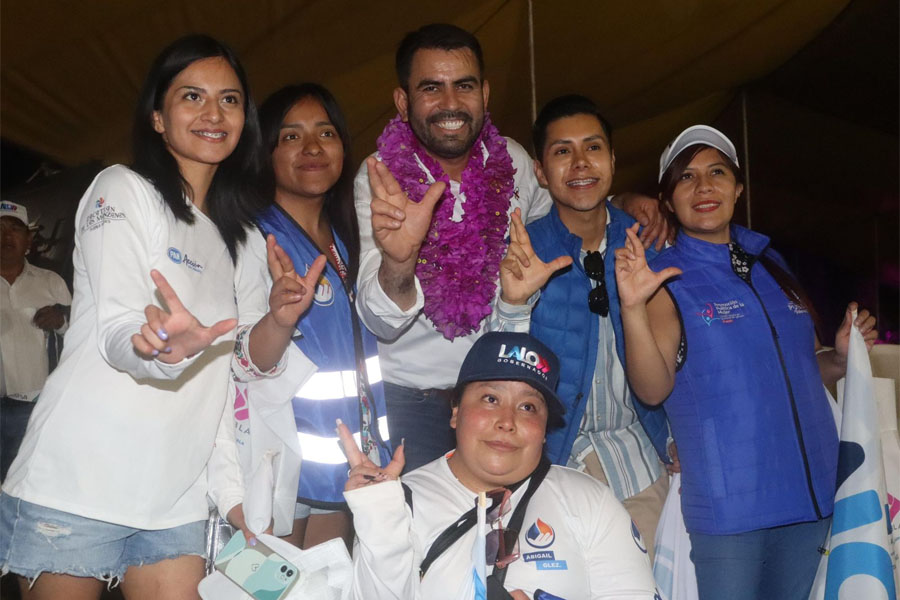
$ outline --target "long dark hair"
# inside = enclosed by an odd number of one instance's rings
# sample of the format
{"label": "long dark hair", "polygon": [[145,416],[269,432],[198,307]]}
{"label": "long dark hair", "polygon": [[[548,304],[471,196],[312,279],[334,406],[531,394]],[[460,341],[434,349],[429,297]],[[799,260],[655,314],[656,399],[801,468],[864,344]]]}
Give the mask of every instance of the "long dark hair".
{"label": "long dark hair", "polygon": [[[704,150],[712,148],[717,151],[722,160],[735,177],[736,183],[744,184],[744,176],[739,166],[720,150],[704,144],[697,144],[686,147],[674,158],[660,180],[659,186],[662,209],[672,202],[674,191],[682,175],[697,154]],[[756,258],[777,283],[788,299],[804,307],[809,313],[819,339],[823,340],[821,322],[818,314],[800,282],[773,257],[767,251]]]}
{"label": "long dark hair", "polygon": [[194,216],[184,198],[191,197],[191,187],[181,173],[175,158],[168,150],[162,136],[152,127],[153,113],[162,109],[165,96],[174,78],[192,63],[206,58],[221,57],[229,63],[240,81],[244,96],[244,125],[236,149],[217,167],[204,204],[209,217],[216,226],[231,255],[232,261],[236,259],[238,245],[246,239],[245,225],[249,224],[261,205],[257,189],[257,184],[261,165],[260,134],[257,111],[251,96],[245,72],[233,51],[225,44],[205,35],[190,35],[174,41],[160,53],[151,67],[140,94],[133,125],[133,169],[153,184],[176,219],[188,223],[194,223]]}
{"label": "long dark hair", "polygon": [[344,114],[333,95],[324,87],[316,83],[307,82],[281,88],[266,99],[260,108],[260,118],[263,146],[266,150],[262,189],[265,203],[270,204],[275,200],[276,180],[271,156],[278,144],[281,126],[287,114],[295,104],[307,98],[312,98],[322,106],[340,138],[343,149],[343,162],[340,176],[337,181],[325,194],[324,209],[331,225],[347,248],[350,281],[354,281],[358,270],[360,247],[358,225],[353,196],[353,167],[351,153],[351,138]]}

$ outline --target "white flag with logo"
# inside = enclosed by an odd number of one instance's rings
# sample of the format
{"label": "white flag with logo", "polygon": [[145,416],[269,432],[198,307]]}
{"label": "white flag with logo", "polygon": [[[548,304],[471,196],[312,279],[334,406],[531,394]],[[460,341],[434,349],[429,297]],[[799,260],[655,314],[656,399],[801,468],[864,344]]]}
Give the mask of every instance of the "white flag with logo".
{"label": "white flag with logo", "polygon": [[851,329],[840,432],[837,485],[828,552],[822,559],[810,595],[810,600],[869,599],[897,600],[890,550],[889,531],[890,523],[886,511],[885,479],[871,370],[866,345],[855,325]]}

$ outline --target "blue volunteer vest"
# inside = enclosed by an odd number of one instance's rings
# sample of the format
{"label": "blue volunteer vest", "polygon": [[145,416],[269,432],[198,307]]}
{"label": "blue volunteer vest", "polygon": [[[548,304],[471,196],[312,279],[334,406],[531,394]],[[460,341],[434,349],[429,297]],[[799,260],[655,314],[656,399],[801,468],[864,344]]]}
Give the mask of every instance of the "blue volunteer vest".
{"label": "blue volunteer vest", "polygon": [[655,272],[672,265],[683,269],[683,274],[668,281],[665,286],[678,309],[686,342],[686,359],[676,376],[675,386],[665,405],[682,465],[682,507],[687,531],[705,534],[730,534],[819,519],[832,513],[835,490],[838,437],[814,353],[814,325],[806,310],[790,300],[756,258],[764,254],[784,265],[779,256],[768,249],[769,238],[733,224],[731,238],[754,257],[750,273],[752,286],[733,273],[728,245],[708,243],[680,233],[675,244],[650,263]]}
{"label": "blue volunteer vest", "polygon": [[[390,462],[391,454],[387,442],[386,412],[376,339],[359,321],[354,305],[334,267],[328,262],[317,285],[313,304],[297,323],[298,333],[293,342],[318,367],[318,371],[298,391],[292,403],[303,459],[298,494],[300,502],[323,508],[338,508],[344,505],[343,491],[347,478],[348,464],[337,442],[335,423],[339,417],[359,439],[361,411],[356,380],[358,362],[365,364],[371,391],[372,433],[377,442],[382,466]],[[274,234],[278,243],[292,260],[297,272],[305,272],[321,252],[298,224],[278,206],[273,204],[258,216],[257,224],[263,235]],[[347,249],[334,231],[334,240],[342,257],[347,257]]]}
{"label": "blue volunteer vest", "polygon": [[[589,311],[587,299],[593,284],[585,272],[580,259],[582,239],[569,232],[562,222],[555,204],[549,214],[527,226],[533,248],[540,259],[546,262],[564,253],[572,257],[573,265],[554,274],[541,291],[541,296],[532,313],[530,333],[548,345],[560,359],[560,376],[557,393],[566,410],[563,427],[547,431],[545,454],[553,464],[566,465],[583,417],[591,389],[598,349],[599,325],[597,315]],[[610,302],[610,316],[615,334],[616,349],[620,362],[624,365],[624,341],[614,268],[614,250],[624,245],[626,237],[625,230],[635,222],[630,216],[607,203],[609,219],[606,229],[607,249],[604,263],[606,284]],[[648,407],[635,400],[634,408],[643,427],[661,458],[667,461],[665,443],[669,433],[664,410],[660,407]],[[657,255],[654,250],[647,249],[648,257]]]}

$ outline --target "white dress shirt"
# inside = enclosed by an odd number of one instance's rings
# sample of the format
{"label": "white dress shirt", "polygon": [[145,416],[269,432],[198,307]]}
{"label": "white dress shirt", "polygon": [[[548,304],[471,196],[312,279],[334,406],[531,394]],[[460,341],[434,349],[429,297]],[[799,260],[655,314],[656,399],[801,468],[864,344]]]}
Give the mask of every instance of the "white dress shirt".
{"label": "white dress shirt", "polygon": [[[40,392],[48,375],[47,334],[33,323],[32,319],[38,309],[56,304],[71,305],[71,295],[63,279],[56,272],[36,267],[25,261],[24,268],[12,284],[0,276],[0,349],[2,369],[2,395],[24,401],[33,401]],[[56,333],[64,333],[68,325],[67,320]]]}
{"label": "white dress shirt", "polygon": [[[355,204],[359,221],[361,253],[358,280],[358,311],[364,323],[379,339],[379,352],[384,380],[396,384],[419,389],[452,387],[456,381],[459,369],[467,353],[477,339],[486,329],[487,317],[483,322],[480,330],[451,341],[444,338],[422,311],[424,299],[417,277],[415,282],[417,298],[415,303],[409,310],[403,311],[390,299],[381,287],[377,276],[382,258],[373,236],[370,205],[372,194],[364,161],[354,181]],[[508,150],[516,171],[514,175],[514,195],[510,200],[509,213],[520,207],[525,224],[548,213],[552,202],[546,189],[540,187],[533,172],[533,161],[522,146],[506,137]],[[460,193],[460,182],[450,181],[450,190],[456,200],[452,218],[464,217],[466,197]],[[434,181],[433,177],[422,165],[423,173],[429,181]]]}

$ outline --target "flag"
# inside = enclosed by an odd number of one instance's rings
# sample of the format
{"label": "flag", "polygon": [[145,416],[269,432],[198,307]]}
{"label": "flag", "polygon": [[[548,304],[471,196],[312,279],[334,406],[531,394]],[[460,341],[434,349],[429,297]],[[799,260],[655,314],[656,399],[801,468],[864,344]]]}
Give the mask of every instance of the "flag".
{"label": "flag", "polygon": [[659,597],[663,600],[698,600],[698,594],[695,568],[690,558],[691,546],[690,539],[685,526],[681,506],[681,473],[676,473],[670,477],[669,491],[662,509],[655,536],[655,556],[652,569]]}
{"label": "flag", "polygon": [[889,545],[890,522],[888,518],[884,471],[871,368],[865,343],[856,326],[851,327],[840,434],[836,497],[827,554],[822,558],[810,596],[811,600],[837,600],[841,598],[884,598],[896,600],[897,596]]}
{"label": "flag", "polygon": [[476,535],[472,550],[474,599],[477,600],[487,600],[486,579],[485,531],[486,519],[486,493],[480,492],[478,497]]}

